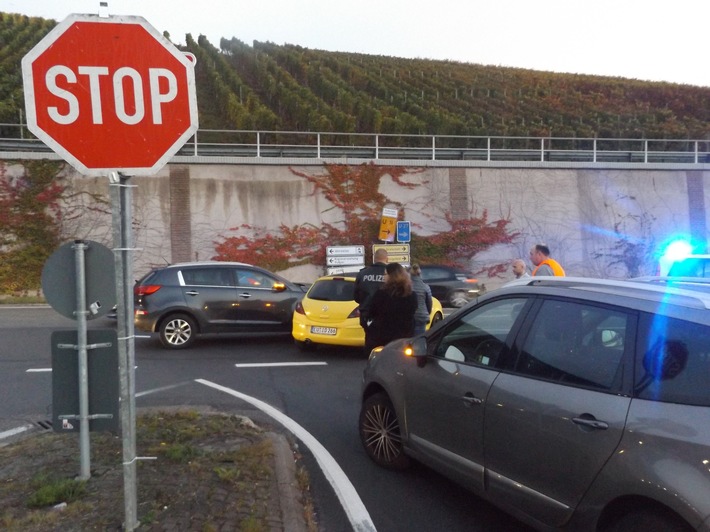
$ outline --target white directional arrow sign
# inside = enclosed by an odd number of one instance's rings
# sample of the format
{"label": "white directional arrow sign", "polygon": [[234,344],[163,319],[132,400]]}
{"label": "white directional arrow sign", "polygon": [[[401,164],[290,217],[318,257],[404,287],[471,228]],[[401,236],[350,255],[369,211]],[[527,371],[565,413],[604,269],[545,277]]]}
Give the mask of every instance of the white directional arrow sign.
{"label": "white directional arrow sign", "polygon": [[360,256],[353,256],[349,257],[327,257],[327,265],[331,266],[356,265],[364,265],[364,257]]}
{"label": "white directional arrow sign", "polygon": [[327,256],[364,256],[365,252],[365,247],[361,245],[355,246],[327,246],[326,251]]}

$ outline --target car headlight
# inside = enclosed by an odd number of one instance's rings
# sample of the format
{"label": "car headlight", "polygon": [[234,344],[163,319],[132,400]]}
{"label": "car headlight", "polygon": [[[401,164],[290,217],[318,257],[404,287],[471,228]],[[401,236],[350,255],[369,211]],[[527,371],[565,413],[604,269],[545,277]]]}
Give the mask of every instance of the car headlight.
{"label": "car headlight", "polygon": [[368,356],[368,361],[374,361],[374,360],[379,354],[383,349],[383,346],[378,346],[373,349],[370,353],[369,358]]}

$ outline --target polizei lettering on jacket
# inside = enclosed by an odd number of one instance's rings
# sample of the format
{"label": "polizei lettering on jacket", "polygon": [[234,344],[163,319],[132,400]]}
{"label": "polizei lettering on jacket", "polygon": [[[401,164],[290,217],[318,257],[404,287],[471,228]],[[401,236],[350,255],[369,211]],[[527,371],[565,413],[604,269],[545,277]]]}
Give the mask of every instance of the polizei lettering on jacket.
{"label": "polizei lettering on jacket", "polygon": [[384,275],[378,274],[377,275],[373,274],[367,274],[362,277],[362,281],[377,282],[384,283]]}

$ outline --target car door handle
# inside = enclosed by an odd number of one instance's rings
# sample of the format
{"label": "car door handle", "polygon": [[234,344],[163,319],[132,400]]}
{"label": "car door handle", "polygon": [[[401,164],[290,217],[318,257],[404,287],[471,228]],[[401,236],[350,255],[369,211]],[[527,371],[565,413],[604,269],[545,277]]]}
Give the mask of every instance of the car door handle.
{"label": "car door handle", "polygon": [[462,398],[462,399],[468,406],[475,405],[479,405],[483,403],[483,400],[474,396],[474,395],[469,392],[465,394]]}
{"label": "car door handle", "polygon": [[608,423],[592,418],[576,417],[571,420],[576,424],[595,429],[602,430],[607,430],[609,427]]}
{"label": "car door handle", "polygon": [[186,292],[187,295],[194,296],[199,295],[199,291],[193,290],[191,290]]}
{"label": "car door handle", "polygon": [[251,295],[250,293],[243,293],[239,294],[239,297],[248,299],[249,297],[250,299]]}

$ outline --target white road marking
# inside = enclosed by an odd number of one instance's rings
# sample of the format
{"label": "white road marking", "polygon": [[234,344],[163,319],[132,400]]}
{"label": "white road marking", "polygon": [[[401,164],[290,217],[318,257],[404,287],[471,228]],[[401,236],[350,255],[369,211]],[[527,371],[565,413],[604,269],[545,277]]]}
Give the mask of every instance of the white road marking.
{"label": "white road marking", "polygon": [[140,397],[154,393],[165,391],[189,384],[192,381],[187,381],[189,382],[184,382],[157,388],[152,389],[141,392],[135,393],[136,398]]}
{"label": "white road marking", "polygon": [[[52,368],[30,368],[26,370],[26,373],[35,373],[48,372],[52,372]],[[134,369],[135,369],[139,368],[136,365]]]}
{"label": "white road marking", "polygon": [[0,432],[0,440],[16,435],[29,430],[33,428],[33,425],[25,425],[20,427],[19,427],[2,432]]}
{"label": "white road marking", "polygon": [[303,366],[310,366],[327,365],[327,362],[286,362],[282,363],[239,363],[235,364],[235,367],[244,368],[271,367]]}
{"label": "white road marking", "polygon": [[251,404],[277,421],[290,431],[309,448],[338,497],[347,515],[352,527],[355,532],[374,532],[376,529],[365,507],[351,482],[334,459],[317,439],[292,419],[265,402],[237,391],[203,379],[196,379],[196,382],[223,392],[238,398]]}

